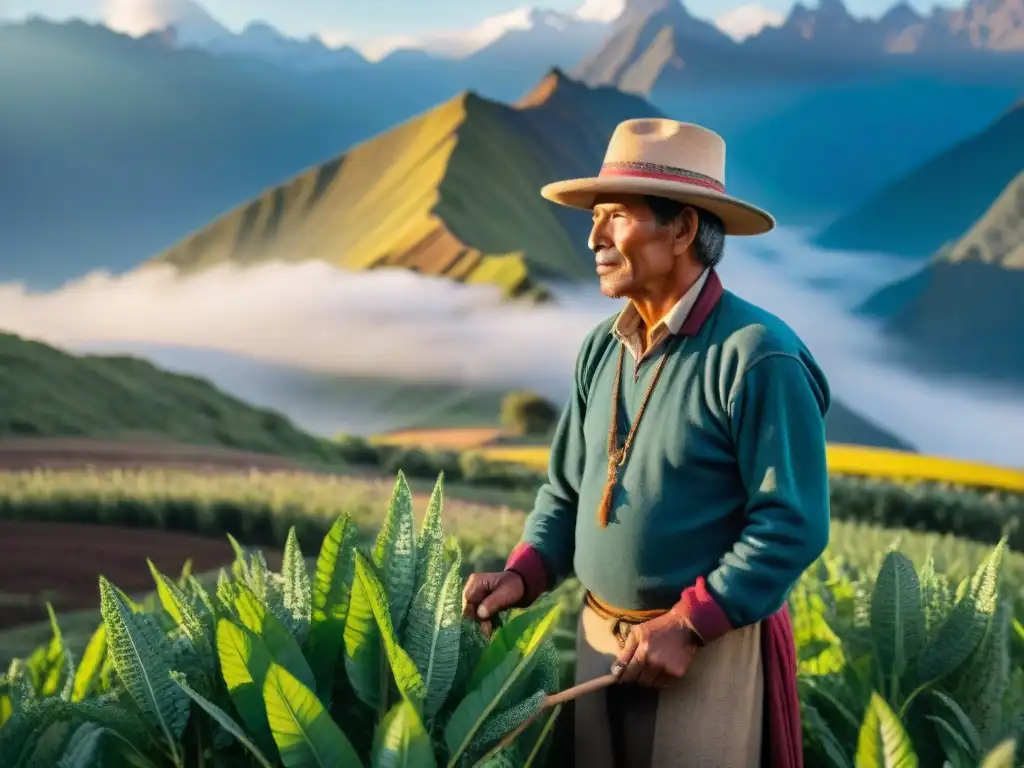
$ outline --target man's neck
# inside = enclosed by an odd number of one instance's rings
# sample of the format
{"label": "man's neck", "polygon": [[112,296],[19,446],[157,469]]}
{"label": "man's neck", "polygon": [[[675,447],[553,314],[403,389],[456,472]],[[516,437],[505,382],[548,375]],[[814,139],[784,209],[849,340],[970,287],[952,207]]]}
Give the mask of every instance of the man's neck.
{"label": "man's neck", "polygon": [[685,275],[674,281],[666,281],[667,285],[663,284],[657,289],[630,298],[644,324],[645,334],[649,340],[654,328],[673,308],[699,279],[704,270],[699,269],[695,271],[688,271]]}

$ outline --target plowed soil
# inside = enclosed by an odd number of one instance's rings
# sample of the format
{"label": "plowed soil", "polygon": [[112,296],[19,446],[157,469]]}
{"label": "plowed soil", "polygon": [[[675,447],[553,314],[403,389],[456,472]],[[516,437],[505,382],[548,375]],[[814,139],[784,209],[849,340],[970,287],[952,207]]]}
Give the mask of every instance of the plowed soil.
{"label": "plowed soil", "polygon": [[218,471],[245,471],[250,469],[271,470],[308,469],[296,461],[272,455],[227,449],[214,446],[195,446],[147,441],[126,442],[71,438],[0,439],[0,470],[18,471],[39,468],[67,469],[93,467],[100,469],[160,467]]}
{"label": "plowed soil", "polygon": [[[226,539],[146,529],[74,524],[0,521],[0,629],[46,619],[45,601],[49,599],[58,613],[95,608],[98,604],[98,578],[101,573],[128,594],[150,591],[154,585],[145,560],[148,556],[164,574],[177,576],[187,558],[192,558],[194,574],[215,569],[232,561],[234,555]],[[70,469],[93,467],[99,470],[167,467],[216,472],[288,470],[306,469],[296,462],[275,456],[211,447],[201,447],[155,442],[120,442],[85,439],[26,439],[0,439],[0,471],[21,471],[39,468]],[[267,551],[271,567],[279,567],[280,555]]]}
{"label": "plowed soil", "polygon": [[[176,577],[187,559],[191,558],[193,574],[213,570],[232,561],[233,553],[226,538],[216,538],[156,530],[79,524],[19,522],[0,521],[0,624],[0,629],[46,619],[45,601],[49,599],[58,613],[95,608],[99,601],[98,577],[102,574],[129,595],[151,591],[154,583],[146,563],[147,556],[166,575]],[[272,568],[280,568],[280,554],[267,551],[267,559]]]}

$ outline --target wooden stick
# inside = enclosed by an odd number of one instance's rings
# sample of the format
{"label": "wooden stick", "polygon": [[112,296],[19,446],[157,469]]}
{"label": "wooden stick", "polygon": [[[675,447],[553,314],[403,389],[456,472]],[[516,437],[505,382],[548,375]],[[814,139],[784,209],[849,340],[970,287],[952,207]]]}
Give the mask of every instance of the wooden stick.
{"label": "wooden stick", "polygon": [[542,708],[547,709],[577,698],[583,695],[600,690],[616,683],[619,680],[617,676],[609,673],[605,675],[577,685],[555,694],[550,695],[546,698]]}
{"label": "wooden stick", "polygon": [[617,676],[610,673],[601,677],[576,685],[558,693],[547,696],[539,711],[503,738],[493,752],[496,752],[509,745],[520,735],[535,722],[538,717],[546,711],[586,694],[600,690],[615,684],[618,680]]}

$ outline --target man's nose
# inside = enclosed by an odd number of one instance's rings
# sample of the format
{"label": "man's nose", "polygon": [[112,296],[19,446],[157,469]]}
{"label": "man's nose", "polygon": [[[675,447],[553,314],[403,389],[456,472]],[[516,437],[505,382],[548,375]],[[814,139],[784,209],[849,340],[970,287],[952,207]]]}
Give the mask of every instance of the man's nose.
{"label": "man's nose", "polygon": [[604,231],[604,222],[599,219],[594,221],[588,241],[588,246],[592,251],[596,253],[601,249],[608,246],[609,242]]}

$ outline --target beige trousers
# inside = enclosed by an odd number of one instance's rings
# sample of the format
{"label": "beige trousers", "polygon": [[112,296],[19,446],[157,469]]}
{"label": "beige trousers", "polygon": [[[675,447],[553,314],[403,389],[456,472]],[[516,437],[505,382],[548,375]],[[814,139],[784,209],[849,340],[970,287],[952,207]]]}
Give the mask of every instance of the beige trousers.
{"label": "beige trousers", "polygon": [[[584,696],[575,701],[575,768],[761,768],[763,704],[763,680],[759,623],[728,634],[698,650],[685,677],[669,688],[658,690],[625,684]],[[581,610],[577,638],[577,683],[607,674],[620,649],[612,620],[604,619],[585,604]]]}

